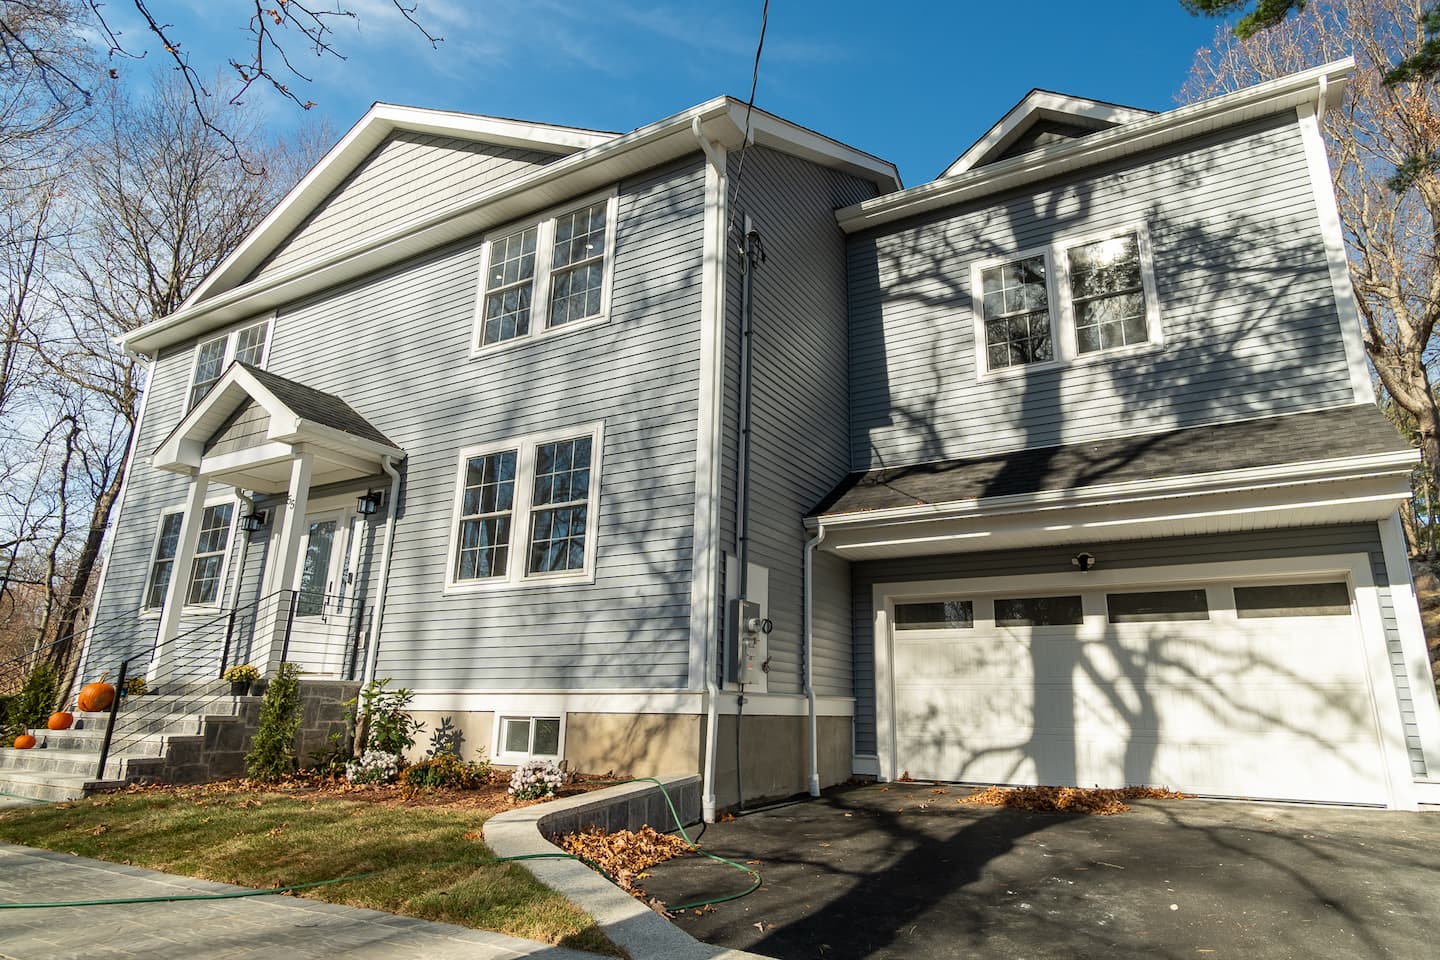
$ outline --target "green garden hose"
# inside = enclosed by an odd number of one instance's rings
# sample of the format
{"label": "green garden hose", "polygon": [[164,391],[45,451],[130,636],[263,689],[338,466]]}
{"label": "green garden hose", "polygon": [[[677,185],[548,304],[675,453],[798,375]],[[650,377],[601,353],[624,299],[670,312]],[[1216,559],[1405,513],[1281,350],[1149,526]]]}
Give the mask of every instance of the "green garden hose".
{"label": "green garden hose", "polygon": [[[375,877],[402,866],[396,865],[381,870],[310,882],[271,888],[242,890],[208,894],[182,894],[162,896],[98,899],[74,901],[19,903],[0,903],[0,910],[127,905],[168,902],[227,900],[289,893]],[[687,833],[664,785],[654,776],[613,782],[595,781],[607,785],[617,785],[640,782],[650,782],[658,786],[683,839],[694,852],[749,874],[752,879],[751,887],[740,893],[669,907],[674,912],[737,900],[755,891],[762,883],[759,873],[752,868],[704,851]],[[546,859],[574,859],[585,863],[614,882],[597,864],[568,853],[556,852],[479,859],[450,861],[429,865],[435,867],[466,865],[479,866],[510,862]]]}

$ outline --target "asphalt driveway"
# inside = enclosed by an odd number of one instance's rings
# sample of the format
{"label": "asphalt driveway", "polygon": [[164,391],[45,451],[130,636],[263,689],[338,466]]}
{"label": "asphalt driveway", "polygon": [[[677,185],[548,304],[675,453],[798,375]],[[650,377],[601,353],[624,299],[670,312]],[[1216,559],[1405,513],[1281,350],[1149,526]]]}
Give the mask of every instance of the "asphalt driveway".
{"label": "asphalt driveway", "polygon": [[[1440,815],[1194,800],[1134,802],[1132,812],[1111,817],[1038,814],[956,804],[967,789],[914,784],[838,788],[819,800],[785,805],[694,831],[706,850],[759,864],[765,886],[747,898],[676,918],[677,925],[703,941],[791,960],[881,958],[1185,958],[1426,958],[1440,956]],[[645,889],[670,904],[700,899],[746,886],[737,872],[700,858],[687,858],[655,867]]]}

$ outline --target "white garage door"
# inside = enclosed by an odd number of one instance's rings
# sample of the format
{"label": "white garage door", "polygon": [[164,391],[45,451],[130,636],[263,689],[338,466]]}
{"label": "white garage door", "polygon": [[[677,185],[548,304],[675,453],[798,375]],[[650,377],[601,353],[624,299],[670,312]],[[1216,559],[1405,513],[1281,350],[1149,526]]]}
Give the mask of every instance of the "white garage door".
{"label": "white garage door", "polygon": [[892,663],[896,768],[917,778],[987,783],[1101,786],[1160,785],[1203,795],[1385,804],[1389,798],[1360,633],[1349,585],[1332,578],[1297,584],[1236,583],[974,596],[911,597],[894,603]]}

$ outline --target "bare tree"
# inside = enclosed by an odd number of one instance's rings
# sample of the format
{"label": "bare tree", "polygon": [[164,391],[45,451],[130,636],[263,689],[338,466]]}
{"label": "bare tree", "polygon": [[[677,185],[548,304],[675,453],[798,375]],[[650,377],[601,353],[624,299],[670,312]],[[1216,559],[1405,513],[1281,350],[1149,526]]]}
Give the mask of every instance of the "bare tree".
{"label": "bare tree", "polygon": [[1391,189],[1395,170],[1410,157],[1434,155],[1440,146],[1440,102],[1431,83],[1385,84],[1387,71],[1424,42],[1424,0],[1310,0],[1299,14],[1241,40],[1221,27],[1212,46],[1199,51],[1181,99],[1196,100],[1354,54],[1358,65],[1344,105],[1325,115],[1324,128],[1351,272],[1364,327],[1364,346],[1385,391],[1413,422],[1431,490],[1440,471],[1440,415],[1431,378],[1432,342],[1440,311],[1440,178],[1434,169],[1421,170],[1403,193]]}

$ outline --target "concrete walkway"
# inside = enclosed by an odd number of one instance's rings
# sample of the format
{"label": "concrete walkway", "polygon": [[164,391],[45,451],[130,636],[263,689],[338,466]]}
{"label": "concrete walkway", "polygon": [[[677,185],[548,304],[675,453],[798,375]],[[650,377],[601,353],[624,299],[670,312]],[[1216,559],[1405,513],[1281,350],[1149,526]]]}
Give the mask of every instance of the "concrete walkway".
{"label": "concrete walkway", "polygon": [[[57,909],[0,910],[0,960],[250,960],[319,960],[342,956],[350,960],[498,960],[531,956],[543,960],[593,960],[594,955],[483,931],[286,896],[264,896],[244,899]],[[224,892],[242,888],[30,848],[0,843],[0,903]]]}

